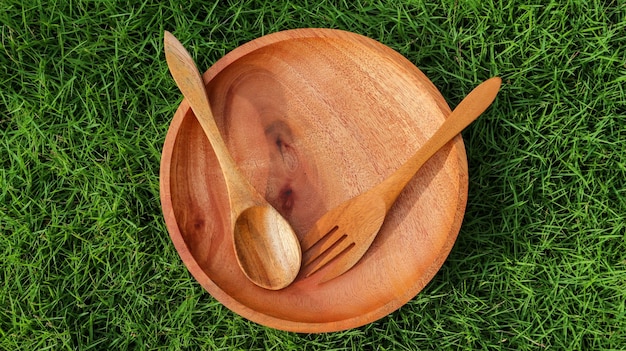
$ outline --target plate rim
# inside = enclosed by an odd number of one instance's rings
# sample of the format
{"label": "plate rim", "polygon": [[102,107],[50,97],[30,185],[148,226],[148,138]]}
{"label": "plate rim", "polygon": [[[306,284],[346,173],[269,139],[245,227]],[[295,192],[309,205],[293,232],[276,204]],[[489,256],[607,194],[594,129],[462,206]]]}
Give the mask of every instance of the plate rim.
{"label": "plate rim", "polygon": [[[293,332],[308,333],[317,333],[334,332],[359,327],[382,318],[399,309],[417,295],[435,276],[447,258],[459,234],[467,203],[468,189],[467,158],[463,140],[460,135],[455,138],[455,144],[459,158],[459,196],[457,200],[457,207],[450,232],[435,259],[427,268],[424,275],[413,284],[401,298],[392,299],[381,306],[366,313],[337,321],[323,322],[302,322],[275,317],[258,311],[238,301],[218,286],[196,261],[186,243],[175,216],[172,202],[170,177],[172,164],[172,156],[177,135],[190,108],[187,102],[184,98],[175,112],[164,141],[159,173],[160,181],[160,200],[166,227],[177,252],[187,269],[201,286],[213,297],[233,312],[253,322],[275,329]],[[405,57],[387,46],[375,40],[359,34],[342,30],[321,28],[299,28],[272,33],[245,43],[226,54],[203,73],[203,79],[206,85],[231,63],[248,54],[263,47],[287,40],[323,37],[343,38],[356,36],[375,45],[384,47],[390,52],[408,61]],[[451,110],[437,88],[427,79],[435,101],[446,119]]]}

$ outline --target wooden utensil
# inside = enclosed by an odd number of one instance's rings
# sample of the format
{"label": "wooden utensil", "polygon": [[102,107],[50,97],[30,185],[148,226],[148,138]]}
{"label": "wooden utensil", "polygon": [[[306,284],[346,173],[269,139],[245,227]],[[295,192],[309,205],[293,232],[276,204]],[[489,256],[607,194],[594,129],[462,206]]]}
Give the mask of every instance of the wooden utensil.
{"label": "wooden utensil", "polygon": [[366,192],[344,202],[322,216],[302,240],[301,245],[303,252],[303,267],[300,274],[309,276],[333,261],[331,266],[320,282],[325,282],[342,274],[354,266],[369,248],[381,227],[388,212],[406,185],[426,161],[485,111],[494,100],[501,85],[501,78],[495,77],[482,83],[466,96],[429,140],[404,164],[388,178]]}
{"label": "wooden utensil", "polygon": [[[451,112],[441,93],[422,71],[400,54],[379,42],[357,34],[334,29],[304,28],[272,33],[238,46],[214,63],[203,75],[214,118],[242,175],[288,220],[298,237],[303,238],[318,218],[337,205],[383,181],[432,136]],[[292,284],[281,290],[268,290],[253,284],[239,269],[233,243],[228,194],[219,162],[187,100],[183,99],[173,115],[163,145],[160,169],[160,199],[163,216],[172,244],[191,275],[214,299],[237,315],[268,327],[303,333],[333,332],[361,326],[384,317],[413,299],[435,276],[455,243],[465,212],[468,185],[467,160],[463,139],[459,134],[427,162],[413,178],[396,201],[371,247],[357,265],[344,274],[324,284],[319,284],[323,270],[307,278],[298,276]]]}
{"label": "wooden utensil", "polygon": [[164,39],[166,59],[171,73],[178,86],[190,105],[194,113],[211,144],[218,159],[226,184],[230,202],[230,216],[233,227],[233,241],[238,262],[245,275],[254,283],[264,288],[274,290],[281,289],[287,286],[296,278],[301,262],[301,252],[298,240],[290,225],[249,183],[240,173],[225,144],[213,117],[204,83],[191,56],[177,39],[170,33],[165,30]]}

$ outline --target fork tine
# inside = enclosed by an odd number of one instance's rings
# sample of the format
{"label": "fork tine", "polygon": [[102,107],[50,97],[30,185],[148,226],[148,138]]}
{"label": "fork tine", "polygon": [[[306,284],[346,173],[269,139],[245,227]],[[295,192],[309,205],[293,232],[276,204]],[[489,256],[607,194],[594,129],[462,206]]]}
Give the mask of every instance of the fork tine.
{"label": "fork tine", "polygon": [[339,228],[336,226],[329,230],[327,229],[322,230],[322,228],[315,227],[307,233],[307,234],[301,241],[300,245],[303,252],[310,249],[323,239],[327,237]]}
{"label": "fork tine", "polygon": [[311,275],[327,265],[328,263],[341,256],[351,249],[356,244],[345,235],[343,235],[334,243],[327,249],[318,253],[316,252],[315,258],[310,260],[307,264],[303,265],[303,273],[306,278]]}
{"label": "fork tine", "polygon": [[339,257],[337,257],[336,263],[326,271],[323,277],[319,282],[321,284],[333,279],[341,275],[351,269],[361,258],[361,253],[354,249],[353,246],[351,250],[347,250]]}
{"label": "fork tine", "polygon": [[341,219],[346,207],[351,203],[345,202],[329,211],[316,221],[315,225],[309,230],[300,243],[302,252],[308,250],[315,245],[321,240],[330,235],[337,230],[337,225],[330,227],[327,223],[340,223],[340,219]]}
{"label": "fork tine", "polygon": [[346,234],[338,232],[338,227],[336,226],[332,229],[312,246],[307,249],[303,249],[302,260],[302,266],[306,266],[323,254],[323,253],[346,237]]}

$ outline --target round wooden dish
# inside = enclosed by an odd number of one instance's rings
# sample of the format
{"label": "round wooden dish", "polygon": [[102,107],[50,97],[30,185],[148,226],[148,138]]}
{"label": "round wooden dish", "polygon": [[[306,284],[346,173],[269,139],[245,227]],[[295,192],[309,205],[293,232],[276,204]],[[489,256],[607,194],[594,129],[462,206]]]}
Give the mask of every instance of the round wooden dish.
{"label": "round wooden dish", "polygon": [[[450,111],[440,93],[421,71],[399,54],[376,41],[348,32],[324,29],[298,29],[271,34],[243,45],[223,57],[203,75],[216,121],[240,169],[258,191],[287,218],[301,238],[325,211],[380,182],[395,170],[431,136]],[[215,155],[187,103],[183,100],[175,114],[165,141],[161,164],[161,198],[166,224],[175,247],[191,273],[209,293],[231,310],[248,319],[273,328],[298,332],[330,332],[357,327],[385,316],[410,300],[432,279],[446,258],[458,234],[467,201],[467,163],[462,137],[458,137],[435,155],[415,176],[398,200],[369,251],[358,264],[342,276],[318,285],[319,273],[307,278],[299,277],[291,286],[279,291],[264,290],[248,281],[238,266],[233,249],[225,186]]]}

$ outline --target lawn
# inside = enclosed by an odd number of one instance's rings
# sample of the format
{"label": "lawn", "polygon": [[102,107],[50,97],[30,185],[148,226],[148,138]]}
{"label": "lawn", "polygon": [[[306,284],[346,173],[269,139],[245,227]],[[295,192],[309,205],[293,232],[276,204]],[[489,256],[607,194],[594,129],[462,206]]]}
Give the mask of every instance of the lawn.
{"label": "lawn", "polygon": [[[416,350],[420,349],[575,350],[617,350],[626,348],[626,49],[626,4],[623,0],[441,1],[212,1],[0,0],[0,350]],[[296,334],[263,327],[233,313],[208,294],[188,273],[170,240],[161,214],[158,171],[163,141],[181,95],[168,72],[163,53],[163,30],[174,32],[204,70],[235,47],[265,34],[298,27],[322,27],[349,30],[376,39],[404,55],[432,80],[453,108],[476,84],[494,75],[503,77],[503,87],[493,106],[464,132],[469,164],[469,197],[465,219],[455,246],[441,270],[424,290],[399,310],[360,328],[328,334]]]}

